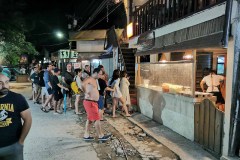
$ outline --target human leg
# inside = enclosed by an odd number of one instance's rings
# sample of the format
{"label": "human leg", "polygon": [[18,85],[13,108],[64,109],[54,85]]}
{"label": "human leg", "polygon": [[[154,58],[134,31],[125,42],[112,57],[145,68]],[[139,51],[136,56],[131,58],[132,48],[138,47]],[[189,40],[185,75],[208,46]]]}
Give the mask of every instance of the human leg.
{"label": "human leg", "polygon": [[118,99],[113,97],[113,101],[112,112],[112,117],[116,117],[116,113],[115,115],[116,110],[117,102],[118,104]]}
{"label": "human leg", "polygon": [[80,95],[76,95],[75,104],[75,114],[80,114],[79,111],[79,105],[78,107],[80,99]]}
{"label": "human leg", "polygon": [[124,111],[125,111],[126,115],[127,116],[131,116],[128,111],[128,107],[127,109],[125,98],[124,100],[122,96],[120,99],[119,97],[119,101],[122,103]]}

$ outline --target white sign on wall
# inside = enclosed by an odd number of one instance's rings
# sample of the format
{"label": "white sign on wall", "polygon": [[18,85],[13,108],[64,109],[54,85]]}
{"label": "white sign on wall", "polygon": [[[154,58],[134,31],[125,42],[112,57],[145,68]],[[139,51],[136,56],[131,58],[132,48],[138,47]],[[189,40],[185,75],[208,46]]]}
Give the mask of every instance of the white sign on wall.
{"label": "white sign on wall", "polygon": [[79,63],[73,63],[74,69],[76,69],[81,68],[81,64],[82,65],[79,61]]}
{"label": "white sign on wall", "polygon": [[65,59],[70,57],[71,58],[78,58],[78,53],[75,51],[71,51],[71,55],[70,52],[70,50],[61,50],[60,49],[59,54],[60,59]]}

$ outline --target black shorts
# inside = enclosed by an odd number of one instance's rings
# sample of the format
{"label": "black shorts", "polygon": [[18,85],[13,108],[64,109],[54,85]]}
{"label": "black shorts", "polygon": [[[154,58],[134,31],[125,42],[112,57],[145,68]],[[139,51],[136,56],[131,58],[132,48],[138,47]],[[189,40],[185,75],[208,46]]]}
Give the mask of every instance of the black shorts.
{"label": "black shorts", "polygon": [[66,91],[67,98],[68,97],[70,97],[71,99],[72,95],[72,89],[71,88],[67,88],[70,90]]}
{"label": "black shorts", "polygon": [[57,101],[58,101],[63,98],[63,94],[62,94],[61,90],[57,90],[59,91],[54,91],[53,96],[54,94],[54,100]]}
{"label": "black shorts", "polygon": [[55,92],[50,88],[48,88],[47,91],[49,95],[51,95]]}
{"label": "black shorts", "polygon": [[221,93],[222,92],[210,92],[210,93],[214,94],[212,95],[217,97],[217,99],[216,103],[226,104],[225,103],[225,101]]}

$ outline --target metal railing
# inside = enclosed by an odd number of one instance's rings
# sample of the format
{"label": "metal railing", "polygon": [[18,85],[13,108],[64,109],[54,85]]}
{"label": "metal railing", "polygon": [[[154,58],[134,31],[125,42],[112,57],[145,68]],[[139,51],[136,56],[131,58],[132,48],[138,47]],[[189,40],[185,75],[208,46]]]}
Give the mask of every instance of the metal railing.
{"label": "metal railing", "polygon": [[134,36],[140,35],[141,34],[147,31],[159,28],[165,25],[176,21],[186,17],[202,10],[206,9],[223,2],[227,0],[149,0],[148,2],[136,9],[133,13],[133,32]]}
{"label": "metal railing", "polygon": [[118,70],[119,68],[122,72],[123,70],[127,71],[124,59],[120,46],[117,36],[116,32],[115,31],[115,26],[111,27],[107,32],[107,42],[108,44],[118,48]]}

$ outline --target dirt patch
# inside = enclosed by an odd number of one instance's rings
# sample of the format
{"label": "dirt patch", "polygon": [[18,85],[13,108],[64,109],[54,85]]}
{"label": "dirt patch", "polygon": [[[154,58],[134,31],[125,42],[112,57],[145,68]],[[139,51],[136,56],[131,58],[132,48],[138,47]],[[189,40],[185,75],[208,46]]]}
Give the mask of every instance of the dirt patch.
{"label": "dirt patch", "polygon": [[[167,148],[150,137],[149,137],[143,132],[141,128],[138,128],[122,116],[118,115],[119,118],[112,118],[106,117],[107,121],[102,121],[102,126],[105,134],[113,134],[112,139],[104,143],[100,143],[96,140],[91,143],[98,155],[99,159],[112,160],[122,160],[126,159],[131,160],[147,159],[158,160],[158,159],[171,160],[171,159],[175,160],[179,159],[177,155]],[[86,115],[81,115],[78,122],[84,129],[86,119]],[[95,134],[95,130],[93,126],[90,130],[91,134]]]}

